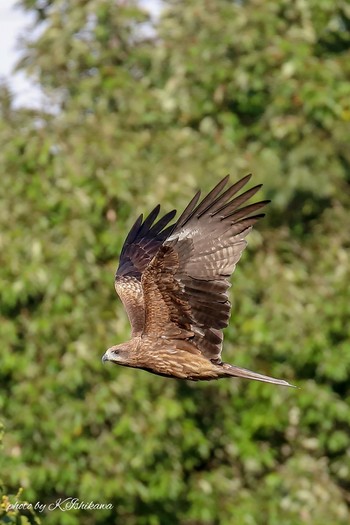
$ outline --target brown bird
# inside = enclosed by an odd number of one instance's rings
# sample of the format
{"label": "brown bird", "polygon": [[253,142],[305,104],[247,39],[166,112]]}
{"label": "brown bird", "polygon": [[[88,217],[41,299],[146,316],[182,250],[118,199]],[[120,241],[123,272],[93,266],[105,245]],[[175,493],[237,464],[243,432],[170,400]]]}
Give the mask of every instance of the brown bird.
{"label": "brown bird", "polygon": [[115,287],[126,309],[132,328],[132,338],[128,342],[113,346],[107,350],[102,359],[124,366],[142,369],[161,376],[192,380],[209,380],[227,377],[239,377],[292,387],[287,381],[277,379],[226,363],[221,360],[223,330],[228,324],[231,306],[226,292],[230,286],[229,279],[235,268],[247,243],[245,238],[255,223],[265,215],[255,213],[270,201],[263,201],[243,206],[263,185],[258,185],[237,196],[238,191],[251,179],[250,174],[224,190],[230,176],[225,177],[199,204],[200,192],[195,195],[176,222],[169,225],[175,215],[175,209],[156,221],[160,210],[159,204],[144,221],[141,214],[131,229],[122,248],[119,265],[115,278]]}

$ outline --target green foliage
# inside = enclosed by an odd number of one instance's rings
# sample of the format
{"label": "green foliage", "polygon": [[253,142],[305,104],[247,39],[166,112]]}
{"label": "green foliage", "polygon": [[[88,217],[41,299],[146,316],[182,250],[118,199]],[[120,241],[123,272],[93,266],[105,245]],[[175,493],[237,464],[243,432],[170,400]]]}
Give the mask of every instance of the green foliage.
{"label": "green foliage", "polygon": [[[350,516],[350,381],[350,292],[349,217],[350,149],[350,8],[348,0],[276,0],[233,2],[225,0],[163,1],[160,19],[153,20],[136,2],[109,0],[22,0],[20,5],[37,15],[35,37],[25,43],[21,66],[35,77],[48,98],[43,111],[16,109],[6,88],[1,89],[0,160],[2,167],[0,230],[1,413],[6,426],[0,476],[12,494],[22,487],[25,501],[49,503],[74,496],[85,502],[113,503],[113,510],[45,512],[45,523],[66,525],[107,523],[146,524],[301,525],[348,524]],[[232,288],[233,316],[226,333],[224,359],[242,366],[287,379],[301,388],[294,390],[236,380],[197,384],[172,381],[138,371],[102,365],[100,359],[106,348],[129,337],[127,318],[113,291],[113,275],[124,236],[137,214],[162,201],[164,211],[183,206],[198,186],[206,190],[229,171],[234,179],[252,170],[255,183],[264,182],[263,195],[272,199],[266,218],[250,236],[250,243],[234,275]]]}
{"label": "green foliage", "polygon": [[[16,495],[10,495],[5,494],[5,488],[0,477],[0,524],[29,525],[40,525],[40,521],[35,514],[32,508],[32,504],[22,500],[21,495],[22,489],[18,490]],[[3,426],[0,420],[0,447],[2,447],[3,433]]]}

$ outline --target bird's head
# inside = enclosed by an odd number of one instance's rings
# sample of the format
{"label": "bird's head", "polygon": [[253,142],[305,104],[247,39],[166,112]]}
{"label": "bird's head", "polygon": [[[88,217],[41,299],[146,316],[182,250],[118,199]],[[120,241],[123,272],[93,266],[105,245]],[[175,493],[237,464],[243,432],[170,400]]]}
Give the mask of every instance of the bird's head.
{"label": "bird's head", "polygon": [[102,362],[109,361],[113,362],[117,364],[126,366],[131,364],[130,354],[130,350],[127,344],[124,343],[110,347],[105,353],[102,357]]}

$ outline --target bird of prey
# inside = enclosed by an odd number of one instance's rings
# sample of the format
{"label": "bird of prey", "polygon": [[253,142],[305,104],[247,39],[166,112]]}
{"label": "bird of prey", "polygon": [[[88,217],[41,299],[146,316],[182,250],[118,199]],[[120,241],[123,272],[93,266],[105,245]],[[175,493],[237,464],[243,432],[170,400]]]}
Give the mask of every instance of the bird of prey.
{"label": "bird of prey", "polygon": [[252,175],[248,175],[226,189],[229,176],[224,177],[199,203],[200,190],[192,199],[182,214],[174,223],[170,224],[176,213],[175,209],[157,220],[160,209],[159,205],[143,220],[142,214],[136,221],[124,242],[115,279],[115,288],[123,303],[131,324],[132,332],[130,341],[110,347],[103,356],[103,360],[129,367],[142,369],[161,376],[191,380],[212,380],[227,377],[240,377],[279,385],[292,386],[286,381],[261,374],[223,362],[221,358],[223,330],[228,324],[231,307],[227,292],[230,286],[229,279],[235,268],[247,243],[245,239],[252,227],[265,214],[255,213],[269,202],[265,200],[250,204],[245,204],[263,185],[258,185],[238,195],[239,191],[247,184]]}

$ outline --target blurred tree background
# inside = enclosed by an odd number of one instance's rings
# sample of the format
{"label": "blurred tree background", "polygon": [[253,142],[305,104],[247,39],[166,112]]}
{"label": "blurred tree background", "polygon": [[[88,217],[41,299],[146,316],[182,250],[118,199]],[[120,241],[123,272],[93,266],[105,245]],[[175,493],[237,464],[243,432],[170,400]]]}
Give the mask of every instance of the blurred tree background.
{"label": "blurred tree background", "polygon": [[[47,503],[68,497],[115,505],[113,510],[49,512],[43,518],[48,525],[107,524],[261,525],[348,524],[350,517],[350,240],[350,0],[165,0],[160,3],[107,0],[20,0],[20,7],[36,14],[36,22],[23,43],[23,58],[19,66],[36,80],[48,99],[43,110],[15,108],[10,91],[3,85],[0,92],[1,189],[0,226],[1,418],[5,427],[0,472],[3,493],[16,494],[21,486],[25,501]],[[123,239],[137,215],[162,202],[164,211],[183,207],[198,187],[207,190],[229,171],[232,181],[252,171],[254,184],[264,183],[262,197],[273,199],[265,218],[250,236],[250,243],[234,275],[232,288],[233,316],[226,334],[224,358],[239,365],[288,380],[300,387],[297,391],[238,379],[199,384],[183,383],[120,367],[103,366],[100,359],[106,348],[127,338],[130,326],[113,289],[113,276]],[[1,523],[10,518],[0,509]],[[30,519],[18,516],[16,523]]]}

